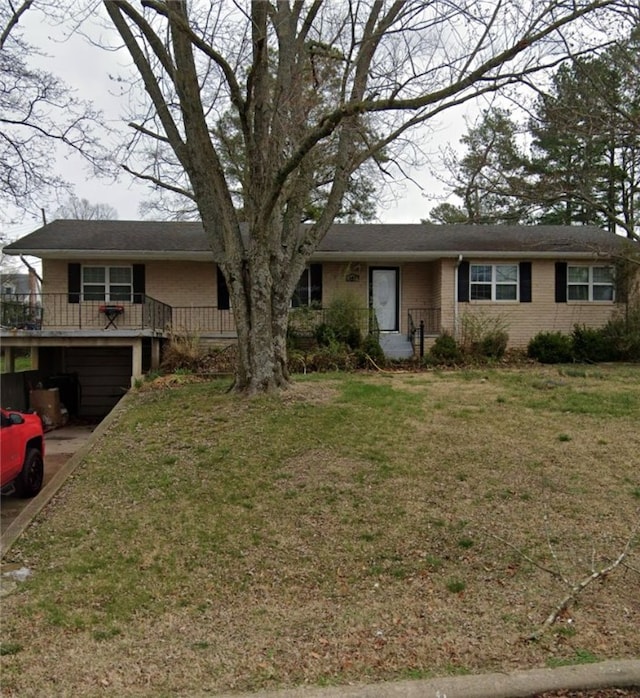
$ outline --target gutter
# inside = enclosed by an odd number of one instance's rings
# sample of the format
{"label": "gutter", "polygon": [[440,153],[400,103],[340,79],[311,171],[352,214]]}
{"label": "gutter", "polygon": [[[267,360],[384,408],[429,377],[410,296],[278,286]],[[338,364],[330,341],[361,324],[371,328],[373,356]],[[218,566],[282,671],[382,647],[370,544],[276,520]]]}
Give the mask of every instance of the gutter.
{"label": "gutter", "polygon": [[[444,258],[450,258],[456,255],[484,259],[555,259],[562,258],[594,260],[609,256],[609,251],[573,251],[569,249],[562,249],[538,251],[526,249],[516,251],[486,250],[450,250],[376,251],[367,250],[332,251],[317,249],[310,260],[320,262],[343,261],[391,262],[412,261],[427,261]],[[212,261],[213,255],[212,250],[152,250],[58,249],[22,249],[5,247],[3,252],[8,255],[27,255],[45,259],[81,260],[102,258],[127,260],[136,259],[153,260]]]}

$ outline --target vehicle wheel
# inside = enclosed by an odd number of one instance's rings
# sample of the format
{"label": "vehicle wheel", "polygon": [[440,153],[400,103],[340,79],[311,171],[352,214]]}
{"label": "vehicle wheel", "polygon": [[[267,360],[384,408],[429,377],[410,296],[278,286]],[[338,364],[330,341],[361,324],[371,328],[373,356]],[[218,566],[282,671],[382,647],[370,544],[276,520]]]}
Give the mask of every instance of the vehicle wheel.
{"label": "vehicle wheel", "polygon": [[40,490],[43,484],[44,470],[44,466],[41,452],[36,449],[30,449],[27,453],[20,475],[16,478],[15,485],[16,492],[19,497],[27,498],[35,496]]}

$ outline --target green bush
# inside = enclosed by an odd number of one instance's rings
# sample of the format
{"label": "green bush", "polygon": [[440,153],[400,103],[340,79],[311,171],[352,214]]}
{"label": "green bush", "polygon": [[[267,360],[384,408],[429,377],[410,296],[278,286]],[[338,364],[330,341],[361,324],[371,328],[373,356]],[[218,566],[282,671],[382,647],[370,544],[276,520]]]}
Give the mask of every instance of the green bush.
{"label": "green bush", "polygon": [[322,323],[316,328],[315,337],[318,345],[322,347],[327,347],[337,343],[336,335],[334,330],[328,323]]}
{"label": "green bush", "polygon": [[616,344],[611,337],[607,335],[605,328],[590,328],[576,325],[573,330],[571,337],[572,337],[574,358],[578,361],[587,362],[594,362],[615,361],[619,359],[619,353],[616,347]]}
{"label": "green bush", "polygon": [[556,363],[565,363],[573,361],[573,344],[571,336],[555,331],[557,332],[541,332],[534,336],[530,341],[527,348],[527,353],[529,357],[543,363],[551,364]]}
{"label": "green bush", "polygon": [[640,302],[630,307],[625,307],[623,311],[604,326],[603,331],[604,336],[607,337],[612,344],[617,354],[618,360],[636,362],[640,361]]}
{"label": "green bush", "polygon": [[366,367],[369,363],[369,358],[379,366],[384,365],[386,358],[379,341],[378,337],[372,334],[368,334],[363,341],[356,353],[356,357],[359,367]]}
{"label": "green bush", "polygon": [[503,330],[496,330],[487,333],[481,340],[479,343],[477,351],[481,356],[495,359],[499,359],[503,357],[506,351],[509,337],[507,332]]}
{"label": "green bush", "polygon": [[445,332],[438,336],[435,341],[429,352],[428,359],[436,363],[455,363],[459,361],[461,357],[461,351],[458,344],[453,336]]}
{"label": "green bush", "polygon": [[334,297],[329,304],[325,312],[325,323],[333,332],[336,340],[340,343],[345,344],[351,348],[356,349],[360,346],[362,339],[360,328],[360,318],[361,312],[359,299],[350,293]]}

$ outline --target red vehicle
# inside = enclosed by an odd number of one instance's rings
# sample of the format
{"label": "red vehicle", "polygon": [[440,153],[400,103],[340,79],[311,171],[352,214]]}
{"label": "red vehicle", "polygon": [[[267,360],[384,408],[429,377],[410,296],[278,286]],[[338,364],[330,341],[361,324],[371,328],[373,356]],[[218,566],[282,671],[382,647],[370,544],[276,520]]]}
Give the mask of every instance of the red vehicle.
{"label": "red vehicle", "polygon": [[44,436],[42,423],[40,417],[36,414],[30,414],[2,408],[0,411],[1,415],[0,438],[0,487],[3,494],[15,492],[20,497],[33,497],[39,492],[43,484],[44,468]]}

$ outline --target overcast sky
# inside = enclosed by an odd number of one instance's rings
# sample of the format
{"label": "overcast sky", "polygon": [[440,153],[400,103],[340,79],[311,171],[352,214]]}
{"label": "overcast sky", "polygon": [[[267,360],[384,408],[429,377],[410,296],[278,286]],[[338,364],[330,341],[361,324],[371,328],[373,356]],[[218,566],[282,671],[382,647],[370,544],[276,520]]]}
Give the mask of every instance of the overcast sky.
{"label": "overcast sky", "polygon": [[[113,127],[125,130],[124,109],[116,94],[116,86],[110,76],[123,70],[128,54],[106,50],[90,45],[86,38],[77,33],[67,37],[68,30],[45,23],[37,11],[28,11],[21,22],[25,39],[42,50],[46,58],[32,57],[30,61],[42,66],[62,79],[80,98],[92,100],[104,113],[106,121]],[[431,176],[431,169],[438,166],[438,150],[448,142],[456,146],[465,130],[464,113],[448,114],[440,123],[431,123],[425,148],[430,154],[430,162],[422,168],[409,172],[413,181],[397,182],[387,202],[377,211],[380,222],[416,223],[427,216],[429,210],[441,200],[433,197],[444,196],[443,186]],[[149,189],[144,183],[134,181],[125,172],[119,182],[113,183],[95,178],[89,174],[79,158],[63,153],[52,159],[52,164],[62,176],[75,186],[76,195],[93,203],[107,203],[116,208],[120,220],[140,219],[139,206]],[[28,217],[18,222],[14,212],[4,212],[4,233],[12,240],[42,225],[41,217]],[[95,38],[105,39],[105,30],[94,21],[82,27]],[[45,212],[48,220],[53,219],[56,204],[46,204]]]}

